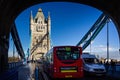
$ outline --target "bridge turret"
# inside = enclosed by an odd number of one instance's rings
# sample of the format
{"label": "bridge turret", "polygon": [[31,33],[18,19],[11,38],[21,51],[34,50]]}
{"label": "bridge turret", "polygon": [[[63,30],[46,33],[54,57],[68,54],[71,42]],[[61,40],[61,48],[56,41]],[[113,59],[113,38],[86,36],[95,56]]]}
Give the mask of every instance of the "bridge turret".
{"label": "bridge turret", "polygon": [[35,59],[34,60],[38,59],[45,53],[50,49],[50,38],[49,36],[50,34],[49,35],[50,31],[51,23],[50,14],[46,19],[43,13],[41,8],[39,8],[37,13],[34,19],[32,16],[31,14],[31,20],[33,18],[33,23],[29,23],[31,24],[30,27],[31,36],[30,39],[31,37],[30,49],[31,59]]}
{"label": "bridge turret", "polygon": [[50,12],[48,12],[48,16],[47,23],[47,34],[48,32],[47,39],[47,43],[48,47],[47,45],[47,52],[49,50],[51,46],[49,45],[51,45],[50,42],[51,28],[51,23]]}
{"label": "bridge turret", "polygon": [[30,19],[30,23],[32,24],[34,22],[33,19],[32,11],[31,10]]}
{"label": "bridge turret", "polygon": [[47,26],[48,24],[48,31],[50,35],[51,27],[51,23],[50,12],[48,12],[48,21]]}

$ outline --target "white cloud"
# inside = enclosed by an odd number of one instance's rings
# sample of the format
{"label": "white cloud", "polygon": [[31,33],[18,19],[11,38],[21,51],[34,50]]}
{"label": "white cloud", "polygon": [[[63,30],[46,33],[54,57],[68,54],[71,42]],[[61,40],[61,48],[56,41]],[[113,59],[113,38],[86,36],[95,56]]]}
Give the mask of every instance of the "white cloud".
{"label": "white cloud", "polygon": [[[103,45],[98,45],[100,46],[92,46],[92,50],[94,51],[98,51],[103,52],[107,51],[107,46]],[[118,51],[118,48],[109,47],[108,50],[109,48],[109,52],[114,51]]]}
{"label": "white cloud", "polygon": [[[8,57],[13,57],[13,51],[9,51],[8,53]],[[18,55],[18,53],[16,51],[14,56],[17,57]]]}
{"label": "white cloud", "polygon": [[[99,55],[99,57],[103,57],[106,58],[107,56],[107,46],[105,45],[100,45],[98,46],[91,46],[92,48],[91,47],[91,52],[96,55]],[[110,46],[109,49],[109,58],[115,59],[119,59],[120,61],[120,57],[119,48],[115,48]],[[85,51],[86,52],[90,52],[90,47],[87,47]]]}

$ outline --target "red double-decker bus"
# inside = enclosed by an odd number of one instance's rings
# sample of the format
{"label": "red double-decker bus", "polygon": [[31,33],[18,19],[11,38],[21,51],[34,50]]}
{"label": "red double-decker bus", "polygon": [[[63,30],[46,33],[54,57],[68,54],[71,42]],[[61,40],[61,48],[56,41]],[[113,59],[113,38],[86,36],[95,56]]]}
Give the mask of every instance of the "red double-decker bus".
{"label": "red double-decker bus", "polygon": [[44,55],[44,64],[43,62],[44,67],[43,67],[46,72],[53,78],[79,78],[83,77],[83,63],[81,57],[82,53],[82,49],[81,47],[73,46],[56,46],[54,47],[50,50]]}

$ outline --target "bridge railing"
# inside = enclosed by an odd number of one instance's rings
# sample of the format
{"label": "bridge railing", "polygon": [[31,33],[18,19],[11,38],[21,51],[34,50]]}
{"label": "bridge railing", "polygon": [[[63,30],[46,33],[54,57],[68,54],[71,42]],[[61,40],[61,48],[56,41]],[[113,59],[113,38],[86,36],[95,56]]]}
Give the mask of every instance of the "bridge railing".
{"label": "bridge railing", "polygon": [[120,64],[116,64],[116,71],[120,71]]}
{"label": "bridge railing", "polygon": [[14,62],[8,63],[8,69],[13,69],[22,65],[23,65],[23,62],[21,61],[19,62]]}
{"label": "bridge railing", "polygon": [[8,71],[7,71],[0,75],[0,80],[18,80],[18,71],[16,70],[10,70]]}
{"label": "bridge railing", "polygon": [[[116,72],[120,72],[120,64],[116,64],[115,63],[114,68]],[[113,66],[112,68],[111,64],[106,64],[108,65],[104,64],[108,71],[112,71],[113,70]]]}
{"label": "bridge railing", "polygon": [[17,71],[18,67],[19,67],[23,65],[23,62],[21,61],[19,62],[14,62],[8,63],[8,70],[4,72],[4,73],[0,75],[0,80],[18,80],[18,69]]}

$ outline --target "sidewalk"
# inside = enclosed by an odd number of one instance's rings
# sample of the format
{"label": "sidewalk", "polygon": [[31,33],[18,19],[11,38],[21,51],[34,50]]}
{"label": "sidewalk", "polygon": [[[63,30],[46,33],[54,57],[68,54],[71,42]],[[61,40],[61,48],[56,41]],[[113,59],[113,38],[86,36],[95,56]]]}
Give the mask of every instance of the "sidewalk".
{"label": "sidewalk", "polygon": [[118,79],[120,80],[120,71],[115,71],[114,73],[110,72],[107,73],[107,76]]}
{"label": "sidewalk", "polygon": [[112,70],[110,66],[109,68],[109,72],[108,70],[107,76],[112,77],[113,77],[120,80],[120,65],[116,65],[116,68],[115,69],[117,70],[113,71]]}
{"label": "sidewalk", "polygon": [[18,80],[36,80],[34,78],[34,74],[35,64],[33,63],[25,63],[27,64],[23,64],[25,65],[21,67],[18,69]]}

